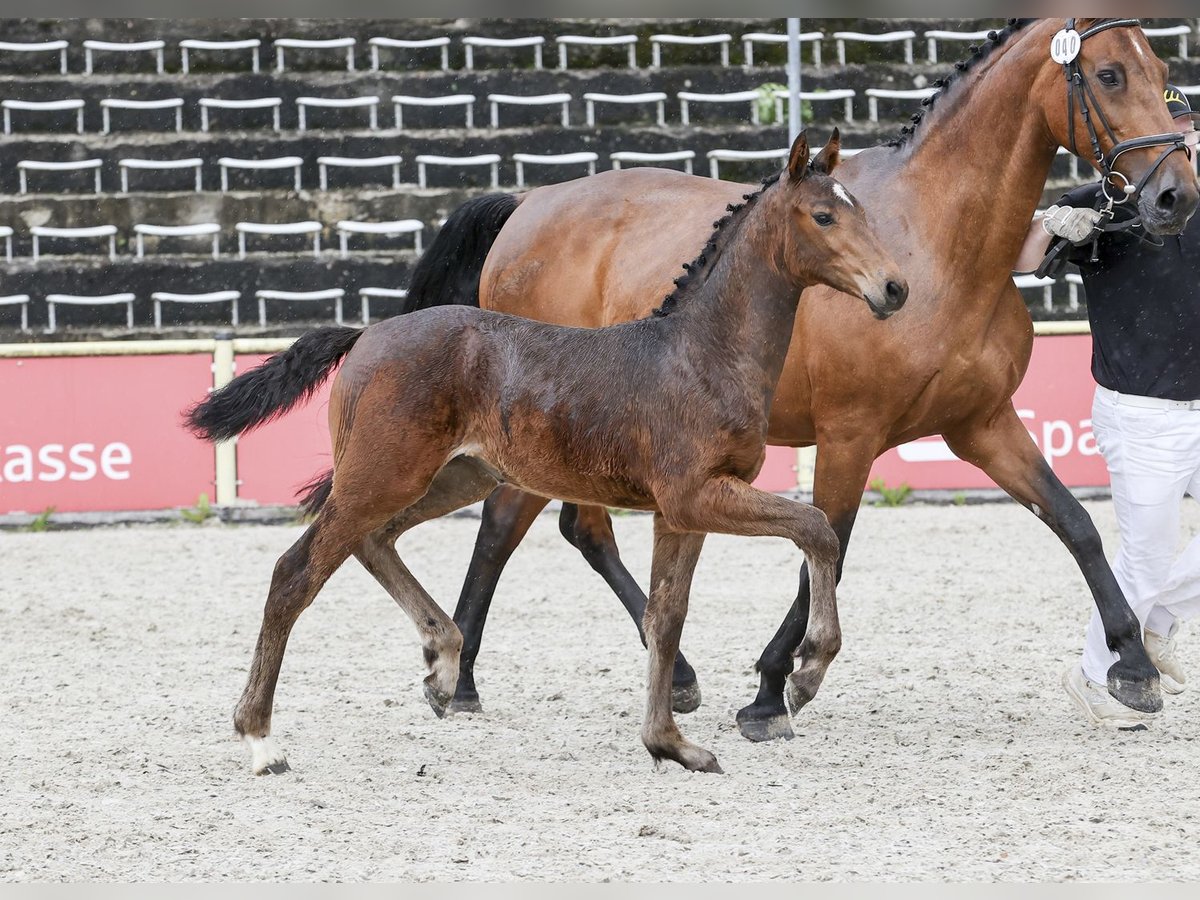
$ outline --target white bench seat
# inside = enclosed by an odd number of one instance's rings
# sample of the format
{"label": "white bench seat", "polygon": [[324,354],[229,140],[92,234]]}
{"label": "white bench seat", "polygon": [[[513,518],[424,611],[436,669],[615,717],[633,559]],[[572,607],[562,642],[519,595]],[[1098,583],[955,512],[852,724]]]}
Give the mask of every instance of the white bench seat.
{"label": "white bench seat", "polygon": [[64,172],[94,170],[94,185],[95,193],[101,193],[101,168],[103,161],[98,158],[81,160],[56,162],[52,161],[20,160],[17,164],[19,175],[19,194],[27,194],[27,171]]}
{"label": "white bench seat", "polygon": [[445,71],[449,70],[449,52],[450,38],[443,36],[434,38],[409,40],[384,37],[373,37],[369,39],[372,72],[380,70],[380,56],[379,52],[381,48],[407,50],[433,48],[439,48],[441,53],[441,69]]}
{"label": "white bench seat", "polygon": [[285,156],[283,157],[253,160],[227,157],[218,158],[218,164],[221,174],[221,188],[222,192],[228,191],[228,169],[236,169],[250,171],[266,171],[284,169],[294,169],[294,190],[301,191],[301,167],[303,163],[303,158],[296,156]]}
{"label": "white bench seat", "polygon": [[559,69],[564,70],[568,69],[567,47],[572,46],[608,47],[621,46],[627,46],[627,63],[629,68],[637,69],[636,55],[637,35],[633,34],[625,35],[599,36],[573,35],[560,35],[555,38],[558,47]]}
{"label": "white bench seat", "polygon": [[516,166],[516,187],[525,187],[524,174],[524,166],[528,164],[537,165],[587,165],[589,175],[596,174],[596,163],[599,155],[588,150],[570,153],[545,155],[541,154],[519,153],[511,154]]}
{"label": "white bench seat", "polygon": [[1179,37],[1178,54],[1182,59],[1188,59],[1188,37],[1193,33],[1190,25],[1178,25],[1158,28],[1142,28],[1143,33],[1149,38]]}
{"label": "white bench seat", "polygon": [[133,169],[147,171],[166,171],[186,169],[195,169],[195,185],[194,189],[197,193],[202,191],[202,173],[203,159],[194,157],[172,160],[157,160],[134,158],[125,158],[118,160],[121,179],[121,189],[122,193],[128,193],[128,170]]}
{"label": "white bench seat", "polygon": [[100,225],[98,226],[64,227],[42,226],[31,226],[30,231],[32,238],[32,259],[36,262],[40,255],[40,239],[49,238],[74,240],[98,238],[108,238],[109,254],[109,260],[115,260],[115,237],[118,229],[113,225]]}
{"label": "white bench seat", "polygon": [[927,43],[927,53],[928,63],[938,63],[937,40],[969,43],[979,43],[986,40],[990,30],[974,31],[932,30],[923,33]]}
{"label": "white bench seat", "polygon": [[14,231],[10,226],[0,226],[0,238],[3,238],[5,242],[5,256],[7,262],[12,262],[13,258],[13,243],[12,243]]}
{"label": "white bench seat", "polygon": [[661,48],[662,44],[681,46],[704,46],[720,44],[721,65],[725,67],[729,66],[729,45],[733,38],[730,34],[722,33],[713,35],[695,36],[668,34],[652,34],[649,38],[652,50],[652,68],[661,68]]}
{"label": "white bench seat", "polygon": [[181,225],[158,225],[143,223],[136,223],[133,228],[135,234],[136,252],[136,258],[144,258],[144,237],[212,237],[212,259],[219,259],[219,249],[220,225],[216,223],[196,223]]}
{"label": "white bench seat", "polygon": [[896,31],[876,34],[850,31],[842,31],[834,32],[832,36],[836,40],[839,65],[845,65],[845,45],[847,41],[874,43],[904,43],[905,62],[909,65],[913,64],[913,41],[916,37],[916,32],[911,30],[900,30]]}
{"label": "white bench seat", "polygon": [[276,300],[290,302],[309,302],[335,300],[335,320],[340,326],[343,322],[343,304],[344,290],[340,288],[310,291],[265,290],[256,290],[255,294],[258,301],[259,317],[259,323],[261,327],[266,327],[266,300]]}
{"label": "white bench seat", "polygon": [[110,111],[115,109],[141,111],[151,111],[169,109],[174,109],[175,129],[177,133],[182,132],[182,110],[184,103],[183,98],[169,98],[154,100],[112,99],[107,98],[99,100],[102,112],[102,134],[110,134]]}
{"label": "white bench seat", "polygon": [[869,106],[869,120],[873,122],[879,121],[878,114],[878,99],[913,100],[921,100],[929,98],[938,93],[938,88],[926,88],[906,90],[882,89],[870,88],[865,90]]}
{"label": "white bench seat", "polygon": [[427,188],[426,166],[462,167],[483,166],[490,166],[491,172],[491,187],[495,188],[499,186],[498,173],[498,165],[501,159],[501,155],[492,153],[470,156],[456,157],[428,154],[418,155],[415,159],[418,166],[418,187]]}
{"label": "white bench seat", "polygon": [[693,174],[693,161],[695,157],[695,152],[691,150],[678,150],[680,151],[656,152],[620,151],[610,153],[610,161],[612,169],[621,169],[623,163],[640,163],[654,165],[667,162],[684,162],[684,169],[689,174]]}
{"label": "white bench seat", "polygon": [[302,132],[307,129],[306,111],[308,107],[345,110],[349,109],[368,108],[369,114],[369,130],[377,130],[378,126],[377,117],[377,111],[380,99],[376,94],[349,98],[332,98],[305,96],[297,97],[296,102],[298,117],[298,130]]}
{"label": "white bench seat", "polygon": [[197,101],[201,111],[201,128],[203,132],[209,132],[209,109],[215,109],[234,110],[239,111],[263,109],[271,109],[273,114],[273,128],[275,132],[280,132],[280,108],[282,104],[282,97],[262,97],[247,99],[201,98]]}
{"label": "white bench seat", "polygon": [[677,98],[680,103],[680,110],[681,124],[690,125],[689,110],[689,103],[750,103],[750,119],[753,124],[759,124],[760,120],[758,108],[759,93],[756,89],[718,94],[702,93],[686,91],[677,92]]}
{"label": "white bench seat", "polygon": [[[7,306],[20,305],[20,330],[25,333],[29,332],[28,319],[28,307],[30,300],[29,294],[18,294],[14,295],[0,296],[0,306]],[[364,318],[365,316],[365,306],[364,308]]]}
{"label": "white bench seat", "polygon": [[340,220],[335,226],[339,236],[340,254],[342,258],[348,257],[348,239],[351,234],[357,234],[393,237],[404,234],[414,234],[414,248],[419,255],[423,250],[423,240],[424,222],[416,218],[382,222],[369,222],[350,220]]}
{"label": "white bench seat", "polygon": [[659,126],[665,126],[665,102],[668,98],[666,92],[649,92],[630,94],[612,94],[593,92],[584,93],[586,122],[588,126],[595,126],[595,103],[612,103],[630,105],[649,103],[656,103],[656,121]]}
{"label": "white bench seat", "polygon": [[422,97],[406,95],[392,95],[391,99],[394,109],[395,128],[403,129],[402,107],[406,105],[433,108],[442,107],[465,106],[465,128],[474,128],[473,117],[473,108],[477,96],[470,94],[453,94],[432,97]]}
{"label": "white bench seat", "polygon": [[276,50],[276,72],[281,73],[285,70],[284,49],[309,50],[325,50],[346,49],[346,70],[351,72],[355,70],[354,51],[356,44],[356,39],[349,37],[328,39],[304,39],[282,38],[274,40],[274,46]]}
{"label": "white bench seat", "polygon": [[165,42],[161,40],[153,40],[133,42],[114,42],[95,40],[84,40],[83,44],[85,55],[84,75],[89,75],[93,73],[93,52],[116,52],[131,53],[152,52],[155,56],[157,74],[164,74],[163,52],[165,47]]}
{"label": "white bench seat", "polygon": [[166,303],[196,304],[231,303],[231,326],[235,327],[239,324],[238,317],[238,303],[241,298],[241,292],[236,290],[220,290],[211,292],[193,293],[179,293],[163,291],[152,292],[154,324],[155,330],[161,330],[162,325],[161,314],[161,304]]}
{"label": "white bench seat", "polygon": [[0,41],[0,52],[34,53],[39,52],[58,52],[60,59],[60,74],[67,75],[67,51],[70,43],[66,40],[52,40],[41,42],[14,42]]}
{"label": "white bench seat", "polygon": [[543,46],[545,41],[544,37],[535,36],[505,39],[491,38],[480,36],[466,36],[462,38],[465,54],[465,68],[472,71],[474,67],[474,48],[515,49],[530,47],[534,47],[534,68],[540,70],[543,66]]}
{"label": "white bench seat", "polygon": [[6,99],[0,102],[0,107],[3,111],[4,134],[11,134],[11,111],[43,112],[76,111],[76,133],[83,134],[84,99],[75,98],[65,99],[49,101],[25,101],[13,99]]}
{"label": "white bench seat", "polygon": [[121,293],[105,295],[81,295],[52,293],[46,296],[48,315],[48,322],[47,333],[53,333],[57,330],[56,305],[94,306],[103,305],[126,305],[127,309],[126,318],[126,325],[128,329],[133,329],[133,304],[136,299],[135,293]]}
{"label": "white bench seat", "polygon": [[788,147],[764,150],[740,150],[719,148],[708,151],[707,156],[710,163],[710,176],[715,179],[719,179],[719,161],[731,162],[758,161],[774,159],[786,159],[790,151]]}
{"label": "white bench seat", "polygon": [[[843,117],[846,122],[854,122],[853,100],[856,96],[856,91],[852,89],[835,89],[825,91],[799,92],[799,98],[802,102],[817,103],[843,101]],[[787,89],[782,89],[774,91],[775,113],[775,120],[780,123],[784,122],[784,104],[789,95]]]}
{"label": "white bench seat", "polygon": [[1053,307],[1053,294],[1052,289],[1056,281],[1052,278],[1039,277],[1033,274],[1013,275],[1014,285],[1019,289],[1031,289],[1042,288],[1043,308],[1049,312]]}
{"label": "white bench seat", "polygon": [[228,52],[248,49],[252,51],[252,73],[260,73],[260,54],[261,40],[257,38],[247,38],[249,39],[217,40],[185,39],[179,42],[181,57],[182,74],[189,74],[189,51]]}
{"label": "white bench seat", "polygon": [[405,289],[398,289],[378,287],[364,287],[359,289],[361,308],[361,320],[363,325],[370,324],[369,303],[370,298],[394,300],[405,299],[409,292]]}
{"label": "white bench seat", "polygon": [[322,156],[317,158],[319,173],[319,181],[321,190],[328,190],[327,169],[330,167],[339,168],[373,168],[390,167],[392,171],[392,187],[397,190],[400,186],[399,168],[402,158],[399,154],[364,158],[357,158],[333,156]]}
{"label": "white bench seat", "polygon": [[487,94],[487,100],[490,105],[491,128],[498,128],[498,109],[500,105],[533,106],[546,106],[561,105],[561,123],[563,127],[569,127],[569,104],[573,96],[568,93],[553,93],[551,94],[526,96],[503,94]]}
{"label": "white bench seat", "polygon": [[239,259],[244,259],[246,254],[246,234],[273,236],[313,235],[313,253],[314,257],[320,258],[320,237],[323,227],[321,223],[313,221],[300,221],[302,222],[279,223],[237,222],[234,227],[238,235]]}
{"label": "white bench seat", "polygon": [[[749,68],[754,66],[753,47],[755,43],[780,44],[786,45],[789,37],[785,34],[756,32],[741,34],[743,46],[744,66]],[[814,67],[818,68],[822,67],[822,41],[825,35],[823,31],[814,31],[799,33],[799,41],[801,45],[809,42],[812,46],[812,60]]]}

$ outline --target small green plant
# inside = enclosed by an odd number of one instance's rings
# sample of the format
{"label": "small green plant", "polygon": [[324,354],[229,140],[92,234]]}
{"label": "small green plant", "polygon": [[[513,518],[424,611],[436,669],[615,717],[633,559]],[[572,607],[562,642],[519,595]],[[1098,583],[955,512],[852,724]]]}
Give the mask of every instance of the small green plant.
{"label": "small green plant", "polygon": [[881,495],[882,500],[875,502],[876,506],[898,507],[904,503],[911,493],[912,489],[906,482],[894,487],[888,487],[882,478],[877,478],[869,482],[869,487]]}
{"label": "small green plant", "polygon": [[960,490],[953,495],[953,503],[957,506],[964,506],[967,501],[966,493]]}
{"label": "small green plant", "polygon": [[28,526],[28,531],[38,533],[47,531],[49,527],[51,517],[56,510],[56,506],[48,506],[32,520]]}
{"label": "small green plant", "polygon": [[184,508],[180,510],[181,516],[186,520],[195,524],[200,524],[216,514],[211,507],[207,493],[201,493],[198,498],[197,504],[191,508]]}
{"label": "small green plant", "polygon": [[[782,105],[783,113],[783,118],[776,121],[776,110],[775,91],[786,91],[787,86],[779,83],[764,83],[756,88],[759,97],[755,100],[760,125],[785,124],[787,115],[786,103]],[[801,119],[803,125],[812,121],[814,116],[811,103],[804,99],[801,103]]]}

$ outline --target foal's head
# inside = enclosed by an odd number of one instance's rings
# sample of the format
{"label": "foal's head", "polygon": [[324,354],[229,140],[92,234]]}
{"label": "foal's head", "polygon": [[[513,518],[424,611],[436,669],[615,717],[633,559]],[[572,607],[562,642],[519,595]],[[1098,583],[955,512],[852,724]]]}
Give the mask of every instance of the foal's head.
{"label": "foal's head", "polygon": [[770,212],[784,228],[780,266],[803,284],[821,283],[864,299],[878,318],[886,318],[905,304],[908,293],[907,282],[889,252],[882,246],[869,224],[861,204],[831,174],[839,161],[840,133],[835,128],[829,142],[810,164],[806,132],[801,132],[791,149],[787,166],[771,193],[776,207]]}

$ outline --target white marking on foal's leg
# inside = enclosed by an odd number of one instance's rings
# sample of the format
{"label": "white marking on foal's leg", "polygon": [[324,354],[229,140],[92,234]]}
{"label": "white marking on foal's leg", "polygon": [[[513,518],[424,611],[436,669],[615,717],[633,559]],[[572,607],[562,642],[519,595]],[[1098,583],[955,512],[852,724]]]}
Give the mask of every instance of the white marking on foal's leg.
{"label": "white marking on foal's leg", "polygon": [[282,774],[290,769],[285,756],[272,737],[268,736],[260,738],[244,734],[243,739],[252,752],[252,770],[255,775],[274,774]]}

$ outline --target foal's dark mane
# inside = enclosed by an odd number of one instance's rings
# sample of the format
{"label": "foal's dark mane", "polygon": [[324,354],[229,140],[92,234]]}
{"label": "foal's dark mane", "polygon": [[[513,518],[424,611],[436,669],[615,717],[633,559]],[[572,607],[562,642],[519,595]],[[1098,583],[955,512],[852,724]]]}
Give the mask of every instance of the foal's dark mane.
{"label": "foal's dark mane", "polygon": [[727,204],[727,214],[713,223],[713,231],[708,241],[697,257],[690,263],[683,263],[685,273],[674,280],[675,289],[665,297],[661,306],[653,310],[652,317],[666,317],[674,311],[703,284],[712,266],[738,230],[738,226],[743,222],[756,200],[784,174],[780,171],[768,176],[762,180],[758,190],[744,195],[742,204]]}
{"label": "foal's dark mane", "polygon": [[912,124],[902,127],[900,135],[886,142],[885,146],[899,148],[906,145],[927,113],[931,112],[937,100],[944,96],[954,85],[960,83],[963,76],[981,61],[986,59],[1015,33],[1021,30],[1037,19],[1019,19],[1013,18],[1007,20],[1006,27],[998,31],[990,31],[985,42],[981,45],[973,45],[969,48],[970,56],[956,63],[953,70],[947,75],[934,81],[933,86],[940,89],[937,93],[921,102],[925,109],[910,116]]}

